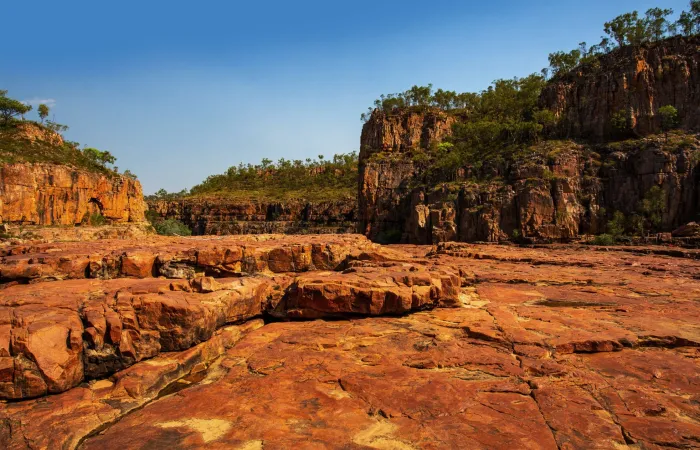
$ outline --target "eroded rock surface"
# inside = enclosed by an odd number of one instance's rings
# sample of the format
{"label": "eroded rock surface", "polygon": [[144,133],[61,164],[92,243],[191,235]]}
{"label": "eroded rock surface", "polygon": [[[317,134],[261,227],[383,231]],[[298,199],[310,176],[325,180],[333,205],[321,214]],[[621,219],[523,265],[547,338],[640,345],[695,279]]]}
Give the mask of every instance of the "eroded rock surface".
{"label": "eroded rock surface", "polygon": [[290,200],[284,201],[260,201],[219,198],[201,198],[194,197],[178,200],[148,200],[148,208],[158,216],[165,219],[175,219],[181,221],[190,227],[195,235],[228,235],[273,233],[294,234],[307,233],[322,234],[351,233],[355,232],[357,216],[356,198],[352,197],[337,200],[319,201]]}
{"label": "eroded rock surface", "polygon": [[[199,240],[190,260],[197,275],[191,279],[154,278],[152,272],[129,269],[131,275],[115,279],[79,279],[16,285],[0,290],[7,321],[0,325],[1,360],[12,369],[1,371],[6,392],[62,393],[0,404],[0,448],[375,448],[388,449],[449,448],[615,449],[696,448],[700,439],[700,251],[657,247],[608,248],[560,245],[534,248],[450,243],[434,246],[376,246],[361,238],[345,236],[346,252],[307,252],[287,250],[292,238],[273,237],[247,243],[262,257],[257,274],[232,273],[231,242]],[[293,245],[321,244],[330,237],[295,237]],[[170,255],[182,251],[178,240],[162,240]],[[124,338],[129,340],[134,351],[120,352]],[[217,268],[202,276],[200,267]]]}
{"label": "eroded rock surface", "polygon": [[0,220],[4,223],[36,224],[45,225],[75,225],[85,221],[92,215],[98,214],[115,223],[145,222],[144,213],[146,205],[143,199],[142,187],[138,181],[122,175],[110,176],[78,169],[65,165],[45,164],[13,163],[0,166]]}

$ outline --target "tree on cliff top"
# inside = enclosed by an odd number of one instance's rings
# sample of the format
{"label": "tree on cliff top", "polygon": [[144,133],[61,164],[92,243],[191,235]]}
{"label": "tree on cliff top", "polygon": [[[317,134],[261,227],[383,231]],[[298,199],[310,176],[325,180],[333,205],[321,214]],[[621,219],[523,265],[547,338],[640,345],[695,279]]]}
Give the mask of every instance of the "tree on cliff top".
{"label": "tree on cliff top", "polygon": [[38,107],[38,114],[41,120],[41,121],[43,125],[44,120],[48,117],[49,113],[49,107],[45,104],[41,103]]}
{"label": "tree on cliff top", "polygon": [[682,12],[677,23],[680,32],[684,35],[691,35],[700,33],[700,0],[692,0],[690,3],[690,10]]}
{"label": "tree on cliff top", "polygon": [[639,45],[649,42],[653,42],[679,34],[686,36],[690,36],[700,32],[700,0],[691,0],[689,11],[683,11],[675,23],[668,19],[673,13],[673,9],[652,8],[648,9],[643,17],[636,11],[622,14],[604,24],[604,32],[607,36],[602,38],[600,43],[585,51],[585,42],[581,48],[567,52],[554,52],[549,55],[550,68],[545,70],[555,76],[561,73],[566,73],[581,64],[595,61],[598,56],[606,54],[618,47],[629,45]]}
{"label": "tree on cliff top", "polygon": [[0,90],[0,118],[2,118],[2,125],[7,125],[14,117],[20,116],[30,111],[32,107],[12,98],[7,97],[7,90]]}

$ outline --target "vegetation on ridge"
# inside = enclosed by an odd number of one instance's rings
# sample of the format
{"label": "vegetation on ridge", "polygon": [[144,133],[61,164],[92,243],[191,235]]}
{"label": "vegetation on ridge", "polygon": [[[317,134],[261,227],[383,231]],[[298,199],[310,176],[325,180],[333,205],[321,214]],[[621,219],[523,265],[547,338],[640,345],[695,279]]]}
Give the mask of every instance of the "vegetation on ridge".
{"label": "vegetation on ridge", "polygon": [[[64,140],[61,133],[67,131],[68,127],[47,119],[51,109],[45,104],[40,104],[37,109],[40,122],[25,120],[24,115],[31,111],[32,107],[7,96],[7,90],[0,90],[0,164],[20,162],[39,163],[49,163],[69,165],[82,169],[112,175],[118,174],[119,169],[115,166],[116,158],[109,152],[86,146],[81,149],[79,143]],[[127,170],[123,174],[135,180],[135,175]]]}
{"label": "vegetation on ridge", "polygon": [[[600,43],[589,47],[586,42],[579,43],[579,48],[566,52],[560,51],[549,54],[549,67],[541,70],[540,90],[545,85],[544,80],[570,71],[580,65],[594,62],[601,56],[609,53],[620,47],[628,45],[638,45],[662,40],[668,37],[677,35],[688,36],[697,35],[700,31],[700,0],[691,0],[689,11],[683,11],[677,21],[672,22],[667,18],[674,13],[672,9],[650,8],[642,18],[637,11],[623,14],[604,24],[604,34]],[[459,113],[470,117],[474,114],[478,117],[483,116],[484,109],[489,107],[493,92],[505,83],[522,83],[526,80],[532,80],[539,75],[533,74],[526,78],[502,79],[494,81],[493,85],[479,93],[460,93],[440,89],[434,90],[432,84],[425,86],[414,86],[403,92],[385,95],[381,95],[367,111],[360,116],[363,121],[368,121],[375,110],[390,114],[409,108],[421,109],[431,107],[455,113]],[[507,110],[510,105],[507,101],[500,107]]]}
{"label": "vegetation on ridge", "polygon": [[[362,117],[366,122],[374,114],[389,116],[408,110],[415,111],[440,110],[457,118],[450,137],[429,149],[411,148],[411,157],[425,168],[422,182],[429,184],[454,180],[459,169],[478,172],[485,163],[495,166],[503,166],[517,158],[523,158],[538,142],[550,138],[557,125],[557,119],[552,111],[538,107],[539,98],[550,74],[556,76],[581,64],[591,63],[600,56],[625,45],[638,45],[663,39],[676,34],[692,35],[700,31],[700,0],[692,0],[689,11],[683,12],[675,23],[668,20],[673,10],[656,8],[649,9],[643,17],[636,11],[618,16],[604,25],[605,36],[599,45],[589,48],[582,42],[580,48],[567,53],[559,52],[549,54],[550,68],[523,78],[501,79],[479,93],[457,93],[453,91],[433,90],[433,86],[415,86],[402,93],[382,95]],[[679,124],[678,111],[670,104],[659,109],[662,129],[666,134]],[[612,128],[616,138],[630,137],[629,115],[623,110],[612,117]],[[382,154],[374,154],[374,158],[382,158]]]}
{"label": "vegetation on ridge", "polygon": [[206,197],[212,196],[246,200],[252,199],[277,201],[295,199],[314,201],[333,200],[356,196],[358,170],[358,156],[356,152],[345,154],[337,154],[327,161],[323,155],[319,155],[318,159],[290,160],[282,158],[275,163],[267,158],[263,159],[260,164],[242,164],[230,167],[224,174],[212,175],[189,191],[185,190],[178,193],[169,193],[163,189],[148,197],[149,200],[170,200],[190,196]]}

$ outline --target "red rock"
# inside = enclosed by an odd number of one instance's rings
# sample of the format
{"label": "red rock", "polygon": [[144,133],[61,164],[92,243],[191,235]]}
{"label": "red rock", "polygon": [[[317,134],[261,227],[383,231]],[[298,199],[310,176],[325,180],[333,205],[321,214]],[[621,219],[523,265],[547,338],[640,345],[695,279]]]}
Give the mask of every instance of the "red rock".
{"label": "red rock", "polygon": [[[314,258],[331,251],[320,241],[312,243],[308,272],[273,275],[268,263],[299,267],[306,263],[306,243],[285,246],[271,240],[254,241],[241,252],[268,274],[222,277],[227,251],[212,251],[206,266],[212,270],[189,281],[160,279],[72,280],[13,286],[0,290],[0,386],[16,398],[46,394],[72,375],[62,356],[83,358],[83,372],[102,379],[79,379],[74,388],[47,397],[0,404],[0,447],[93,448],[145,448],[149,446],[228,448],[250,447],[297,448],[315,445],[321,448],[619,448],[624,446],[692,448],[699,439],[698,403],[700,399],[700,308],[700,262],[693,251],[669,255],[655,248],[614,248],[601,251],[591,247],[553,246],[534,248],[455,244],[430,247],[406,246],[356,248],[328,256],[338,270],[318,270]],[[220,327],[265,313],[288,319],[329,317],[345,320],[259,323],[244,337],[224,338]],[[171,245],[165,257],[174,258],[180,248]],[[81,329],[73,334],[71,319]]]}

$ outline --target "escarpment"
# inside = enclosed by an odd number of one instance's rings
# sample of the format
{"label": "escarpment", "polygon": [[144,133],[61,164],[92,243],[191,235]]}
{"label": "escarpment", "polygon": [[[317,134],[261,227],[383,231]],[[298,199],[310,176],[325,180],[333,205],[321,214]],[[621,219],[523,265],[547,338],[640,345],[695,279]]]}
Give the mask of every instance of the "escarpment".
{"label": "escarpment", "polygon": [[23,163],[4,164],[0,168],[0,220],[5,223],[48,225],[72,225],[84,222],[94,215],[101,215],[107,220],[115,223],[132,222],[143,222],[146,207],[143,197],[141,185],[138,181],[122,175],[101,173],[77,168],[67,165],[43,163]]}
{"label": "escarpment", "polygon": [[159,218],[179,220],[189,227],[195,235],[224,235],[273,233],[290,234],[308,233],[323,234],[350,233],[355,231],[357,210],[355,198],[347,198],[323,201],[290,200],[278,201],[236,200],[216,197],[206,198],[191,197],[179,200],[148,200],[148,207],[152,214]]}
{"label": "escarpment", "polygon": [[700,129],[700,37],[679,37],[637,46],[623,47],[601,57],[595,61],[554,79],[543,90],[540,100],[542,106],[553,111],[559,120],[558,131],[563,137],[580,137],[601,141],[616,133],[612,118],[616,113],[628,121],[629,132],[638,135],[644,135],[661,131],[661,119],[658,113],[659,108],[668,105],[674,106],[678,111],[682,128],[696,131]]}
{"label": "escarpment", "polygon": [[[554,113],[555,123],[546,137],[499,154],[497,150],[477,163],[465,163],[456,169],[443,170],[434,163],[437,145],[453,140],[455,125],[470,120],[463,114],[429,107],[396,109],[390,112],[376,110],[362,128],[359,168],[358,205],[358,231],[378,242],[403,242],[421,244],[449,241],[486,241],[521,240],[526,242],[568,240],[587,234],[605,233],[614,214],[622,212],[627,224],[638,218],[643,204],[655,201],[655,230],[668,232],[690,221],[697,221],[700,213],[700,142],[694,133],[698,128],[700,84],[698,38],[677,37],[639,47],[624,47],[548,82],[542,91],[538,104]],[[677,109],[680,128],[667,135],[662,135],[659,108],[669,105]],[[613,127],[615,114],[627,118],[623,130]]]}

